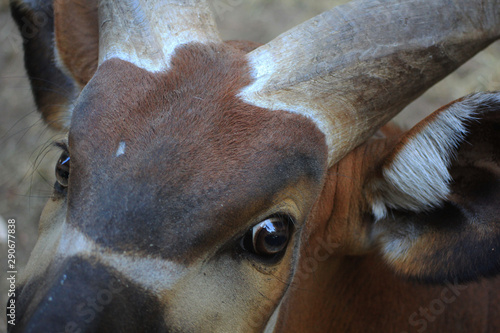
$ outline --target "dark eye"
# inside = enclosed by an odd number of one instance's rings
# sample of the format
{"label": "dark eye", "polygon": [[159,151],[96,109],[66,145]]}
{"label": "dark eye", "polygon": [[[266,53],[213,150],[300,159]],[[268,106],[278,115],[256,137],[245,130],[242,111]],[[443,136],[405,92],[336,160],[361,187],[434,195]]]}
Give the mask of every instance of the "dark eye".
{"label": "dark eye", "polygon": [[254,227],[247,232],[243,239],[243,245],[244,249],[260,256],[267,257],[279,254],[285,250],[290,239],[291,219],[286,216],[275,216],[267,219],[254,226]]}
{"label": "dark eye", "polygon": [[63,151],[56,165],[55,173],[58,184],[64,188],[68,187],[68,181],[70,170],[70,157],[67,151]]}

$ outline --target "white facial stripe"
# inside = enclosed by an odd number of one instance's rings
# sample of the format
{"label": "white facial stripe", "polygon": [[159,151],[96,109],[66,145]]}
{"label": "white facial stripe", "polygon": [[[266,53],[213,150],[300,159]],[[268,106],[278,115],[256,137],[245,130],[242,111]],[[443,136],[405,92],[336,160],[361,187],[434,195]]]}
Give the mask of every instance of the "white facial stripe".
{"label": "white facial stripe", "polygon": [[123,254],[115,253],[111,252],[107,249],[101,247],[75,228],[65,225],[61,239],[56,254],[58,260],[78,255],[83,256],[92,256],[98,258],[100,262],[118,271],[126,277],[145,288],[156,293],[166,290],[171,289],[178,280],[187,274],[187,268],[177,263],[162,259],[134,257]]}
{"label": "white facial stripe", "polygon": [[33,249],[28,262],[21,276],[19,283],[23,283],[31,277],[36,276],[45,271],[50,266],[52,257],[57,250],[58,243],[59,243],[65,221],[64,216],[60,215],[61,216],[52,216],[57,222],[49,224],[49,228],[45,229],[40,235]]}
{"label": "white facial stripe", "polygon": [[217,31],[214,19],[206,2],[197,0],[169,1],[160,5],[150,2],[139,0],[131,6],[130,4],[121,4],[128,11],[132,11],[127,14],[135,18],[137,26],[132,26],[133,23],[121,17],[119,11],[115,13],[116,8],[107,8],[104,16],[110,15],[113,19],[104,19],[100,39],[104,41],[100,48],[99,65],[112,58],[116,58],[127,61],[141,68],[153,73],[165,71],[171,67],[171,59],[175,53],[176,48],[182,45],[190,43],[222,43]]}
{"label": "white facial stripe", "polygon": [[[214,41],[208,39],[189,31],[187,31],[178,35],[177,38],[170,38],[161,47],[162,51],[156,51],[156,56],[147,56],[141,52],[132,47],[127,47],[122,45],[118,46],[114,46],[111,50],[106,51],[106,54],[100,59],[99,64],[100,65],[105,61],[113,58],[117,58],[129,62],[138,67],[153,73],[163,72],[169,70],[171,66],[171,60],[175,53],[176,47],[186,44],[193,43],[203,43],[207,44]],[[161,54],[161,57],[156,57]]]}
{"label": "white facial stripe", "polygon": [[105,61],[113,58],[117,58],[131,63],[138,67],[153,73],[164,72],[171,68],[171,60],[175,53],[175,48],[185,44],[194,43],[201,43],[205,44],[212,43],[215,41],[190,31],[186,31],[176,36],[176,38],[169,38],[161,47],[163,52],[157,51],[156,55],[161,54],[161,58],[142,55],[134,48],[121,45],[115,45],[100,59],[99,64],[100,65]]}
{"label": "white facial stripe", "polygon": [[97,245],[82,233],[81,232],[65,223],[63,227],[59,244],[56,253],[56,258],[61,259],[83,254],[88,254],[97,251]]}
{"label": "white facial stripe", "polygon": [[301,115],[311,119],[316,126],[325,136],[326,142],[328,149],[328,165],[331,166],[337,161],[351,150],[356,145],[354,141],[351,142],[349,138],[353,138],[356,127],[338,121],[335,114],[329,109],[339,110],[355,119],[356,111],[352,105],[338,96],[330,102],[336,105],[336,107],[329,106],[325,107],[324,102],[317,99],[312,96],[308,96],[308,92],[312,92],[312,88],[308,86],[308,82],[297,83],[292,87],[287,87],[287,91],[269,93],[266,89],[273,85],[271,81],[278,71],[276,60],[271,52],[267,51],[265,44],[247,55],[247,56],[254,80],[251,84],[241,90],[238,96],[245,102],[255,106],[273,111],[280,110],[286,111]]}
{"label": "white facial stripe", "polygon": [[126,48],[122,46],[118,47],[118,46],[111,49],[112,50],[107,50],[105,55],[98,61],[100,66],[104,61],[114,58],[120,59],[131,63],[138,67],[153,73],[164,71],[168,68],[167,64],[161,59],[141,57],[135,50],[130,48]]}
{"label": "white facial stripe", "polygon": [[112,253],[110,254],[97,255],[99,259],[106,264],[116,269],[131,280],[156,293],[163,291],[172,289],[176,282],[186,275],[188,271],[186,267],[177,263],[162,259],[152,258],[136,258],[119,254]]}
{"label": "white facial stripe", "polygon": [[283,297],[271,316],[263,332],[266,333],[273,333],[275,329],[279,315],[280,311],[283,301],[284,297]]}
{"label": "white facial stripe", "polygon": [[[199,43],[206,44],[215,42],[221,43],[212,14],[205,1],[183,0],[185,1],[169,1],[162,6],[166,9],[162,10],[157,7],[156,10],[150,10],[145,13],[148,15],[148,22],[153,22],[150,26],[151,32],[160,42],[166,69],[170,68],[172,58],[176,48],[182,45],[190,43]],[[161,25],[156,23],[161,21]]]}

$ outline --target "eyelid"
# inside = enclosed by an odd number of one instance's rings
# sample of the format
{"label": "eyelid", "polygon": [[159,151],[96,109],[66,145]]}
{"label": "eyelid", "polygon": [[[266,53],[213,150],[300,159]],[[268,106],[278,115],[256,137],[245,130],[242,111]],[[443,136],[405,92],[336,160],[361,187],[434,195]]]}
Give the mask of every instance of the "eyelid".
{"label": "eyelid", "polygon": [[61,140],[53,143],[54,146],[68,153],[69,155],[69,150],[67,140]]}

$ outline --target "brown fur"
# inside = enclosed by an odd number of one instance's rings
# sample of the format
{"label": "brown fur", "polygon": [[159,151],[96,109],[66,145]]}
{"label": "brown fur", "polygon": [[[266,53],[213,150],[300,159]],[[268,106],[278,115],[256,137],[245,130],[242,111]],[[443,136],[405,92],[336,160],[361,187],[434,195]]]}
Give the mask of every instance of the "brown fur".
{"label": "brown fur", "polygon": [[[222,311],[225,318],[238,308],[240,313],[254,313],[264,304],[271,310],[285,291],[296,252],[293,238],[283,261],[278,264],[264,264],[242,250],[239,239],[260,220],[277,213],[287,213],[294,217],[297,229],[305,222],[323,179],[327,161],[324,136],[311,121],[301,116],[281,111],[272,112],[245,104],[236,96],[240,89],[250,81],[244,53],[228,45],[206,45],[195,44],[179,47],[172,61],[172,69],[165,73],[153,74],[116,58],[101,65],[92,80],[84,88],[74,109],[68,147],[71,158],[71,175],[67,194],[55,196],[52,205],[68,201],[63,206],[66,226],[76,229],[107,252],[136,258],[168,260],[193,269],[194,284],[180,285],[154,297],[168,305],[166,326],[172,329],[220,329],[220,323],[208,319]],[[47,290],[32,287],[46,275],[40,270],[20,285],[23,319],[15,329],[22,330],[30,325],[29,320],[49,306],[40,293],[57,288],[59,276],[47,277]],[[223,288],[249,286],[237,296],[221,292],[213,297],[209,292],[217,285],[206,283],[215,277],[229,281]],[[263,328],[269,316],[269,312],[256,318],[248,328],[257,331]],[[231,316],[222,325],[243,321],[246,316]],[[126,143],[124,154],[116,157],[116,151],[121,141]],[[186,316],[186,309],[192,311],[201,304],[210,304],[192,315]],[[47,330],[58,329],[62,323],[47,321]],[[53,241],[49,235],[41,234],[39,242]],[[79,317],[69,306],[68,316]],[[44,225],[56,224],[61,221],[43,221]],[[90,255],[85,261],[99,260]],[[62,263],[48,260],[56,267]],[[214,271],[212,266],[226,264]],[[199,269],[208,275],[195,274]],[[45,256],[55,256],[53,251]]]}
{"label": "brown fur", "polygon": [[[287,306],[283,309],[277,332],[386,332],[390,333],[415,332],[440,332],[498,332],[500,324],[496,319],[500,309],[500,295],[496,292],[500,286],[500,279],[489,280],[458,286],[457,294],[449,291],[449,285],[437,286],[430,286],[409,282],[397,277],[378,256],[369,256],[341,257],[333,256],[328,260],[320,263],[319,268],[304,282],[296,289],[288,293],[285,299]],[[451,300],[442,310],[439,303],[444,295]],[[430,320],[422,313],[428,313]],[[456,285],[452,279],[451,285]]]}
{"label": "brown fur", "polygon": [[[303,247],[292,284],[285,297],[278,321],[278,332],[450,332],[497,332],[500,328],[500,322],[496,319],[500,310],[499,278],[459,285],[455,276],[442,277],[441,285],[434,286],[410,281],[397,275],[409,275],[417,273],[406,270],[416,261],[420,269],[430,269],[435,276],[455,265],[459,256],[465,260],[473,253],[468,249],[483,237],[496,237],[497,231],[482,235],[471,226],[455,236],[445,228],[423,235],[407,255],[407,261],[396,263],[386,263],[376,251],[378,241],[376,229],[390,228],[384,220],[374,225],[368,204],[370,188],[365,188],[368,179],[379,176],[381,167],[393,154],[401,133],[391,127],[382,130],[393,135],[385,139],[375,139],[356,149],[329,170],[327,181],[302,238]],[[485,116],[486,121],[476,123],[471,129],[471,134],[459,152],[460,157],[453,170],[462,168],[463,164],[484,165],[479,161],[500,156],[491,143],[498,142],[497,135],[492,129],[497,122],[488,122],[499,116],[497,112]],[[496,218],[489,214],[499,208],[491,200],[498,197],[499,190],[490,193],[491,198],[469,196],[472,192],[461,189],[465,184],[461,175],[455,185],[452,199],[459,205],[468,206],[482,215],[474,220],[484,222],[475,226],[480,229],[494,227]],[[411,217],[414,224],[443,224],[442,216],[436,220],[432,214]],[[478,169],[469,173],[476,186],[486,186],[477,176],[482,173]],[[456,242],[464,246],[461,253],[446,253],[446,247],[456,247]],[[395,228],[402,223],[401,213],[393,212]],[[478,265],[472,262],[467,267],[472,271]],[[411,130],[408,135],[417,135],[416,130]],[[458,226],[464,221],[452,221]],[[497,161],[497,180],[500,179]],[[401,229],[398,235],[405,235]],[[410,217],[415,214],[403,213]],[[434,119],[434,115],[425,121]]]}
{"label": "brown fur", "polygon": [[59,57],[64,67],[80,87],[85,86],[94,74],[97,68],[99,29],[97,13],[97,0],[80,0],[78,1],[55,1],[54,6],[55,36]]}
{"label": "brown fur", "polygon": [[[82,93],[81,103],[75,106],[69,138],[73,177],[70,185],[73,190],[69,195],[70,223],[100,238],[106,224],[99,216],[100,209],[89,209],[96,204],[107,210],[122,203],[111,193],[116,193],[116,186],[123,187],[122,193],[130,192],[123,178],[147,177],[152,180],[151,184],[143,183],[141,187],[152,195],[172,199],[161,206],[150,207],[140,216],[161,215],[165,221],[179,221],[170,227],[163,225],[156,234],[165,236],[160,244],[172,244],[173,247],[157,244],[154,248],[161,252],[160,256],[189,261],[204,252],[207,246],[227,237],[257,210],[270,203],[271,195],[294,179],[299,180],[303,172],[314,172],[318,168],[318,175],[310,174],[313,179],[321,176],[325,161],[317,159],[325,149],[322,134],[304,117],[282,112],[271,112],[244,104],[236,96],[240,88],[249,82],[242,52],[223,45],[193,45],[179,48],[172,62],[172,70],[164,74],[152,74],[120,60],[111,60],[101,66],[92,81]],[[293,161],[289,173],[283,181],[274,171],[276,167],[286,166]],[[114,157],[120,141],[127,143],[126,153],[120,157]],[[112,247],[129,249],[131,239],[127,236]],[[96,179],[105,179],[110,187],[93,190]],[[134,248],[151,250],[151,239],[142,244],[134,243]],[[181,220],[191,225],[187,235],[177,226]],[[304,135],[305,141],[297,141],[297,133]],[[135,222],[130,226],[131,230],[142,227]],[[102,206],[102,202],[109,202],[109,207]],[[185,207],[193,207],[190,213]],[[104,241],[114,243],[110,238]]]}
{"label": "brown fur", "polygon": [[[98,56],[98,29],[97,0],[89,1],[52,1],[36,3],[34,7],[22,1],[11,1],[11,8],[13,16],[26,39],[24,45],[25,55],[25,63],[38,109],[48,125],[58,130],[65,129],[69,122],[68,109],[72,109],[72,104],[80,92],[97,70]],[[229,45],[245,52],[255,49],[260,44],[249,41],[227,41]],[[23,31],[27,26],[28,21],[29,35]],[[42,17],[46,20],[40,23],[38,17]],[[56,46],[54,40],[57,45],[57,56],[54,51]]]}
{"label": "brown fur", "polygon": [[[500,298],[495,292],[500,283],[498,279],[470,284],[466,287],[446,286],[446,280],[454,284],[453,276],[466,281],[497,273],[498,259],[493,250],[473,252],[482,239],[496,236],[498,161],[489,157],[498,155],[497,118],[490,118],[469,138],[475,148],[462,147],[452,172],[456,180],[453,194],[443,209],[424,216],[393,210],[388,218],[375,223],[370,210],[371,180],[381,176],[381,167],[402,150],[409,135],[418,135],[419,127],[404,136],[392,127],[383,129],[386,138],[369,140],[327,171],[327,149],[324,136],[308,118],[282,111],[271,111],[246,104],[237,97],[242,88],[252,83],[244,53],[257,46],[243,41],[209,45],[189,44],[177,48],[169,72],[153,74],[116,58],[106,61],[97,69],[95,4],[62,2],[56,6],[56,40],[66,77],[51,64],[48,78],[72,89],[62,97],[65,104],[74,101],[75,86],[84,87],[74,108],[69,135],[71,174],[68,189],[49,203],[38,244],[45,257],[34,251],[35,268],[19,287],[21,325],[12,328],[22,331],[38,313],[52,329],[51,314],[64,317],[63,310],[74,315],[73,293],[80,288],[90,294],[100,285],[88,278],[71,280],[75,287],[69,292],[61,287],[60,278],[67,272],[95,270],[97,277],[122,275],[100,264],[98,254],[71,260],[71,266],[54,260],[63,224],[77,230],[106,252],[141,259],[161,259],[191,269],[191,274],[170,289],[151,295],[134,285],[147,304],[155,304],[149,322],[165,330],[212,331],[243,327],[240,322],[258,317],[246,331],[261,331],[285,292],[276,331],[317,332],[384,332],[419,331],[452,332],[499,331]],[[241,249],[239,239],[266,216],[284,212],[295,217],[295,232],[281,262],[266,263]],[[384,260],[381,250],[385,242],[413,237],[413,246],[400,261]],[[62,108],[50,109],[46,103],[56,98],[50,94],[36,99],[46,119],[60,118]],[[421,307],[431,306],[444,297],[452,297],[456,298],[422,321]],[[103,331],[118,320],[121,325],[132,319],[119,313],[105,318]],[[43,62],[52,57],[51,29],[45,29],[43,51],[50,49]],[[58,292],[64,302],[53,308],[46,295],[47,290]],[[397,276],[441,283],[445,286],[430,286],[411,282]],[[140,272],[145,279],[164,274],[169,272]],[[122,155],[115,154],[121,142],[127,144]],[[444,218],[459,217],[458,227]],[[473,214],[451,215],[458,208]],[[75,22],[82,26],[79,31],[70,28]],[[478,259],[485,260],[487,264],[473,266]],[[490,180],[491,192],[482,192]],[[458,262],[459,274],[452,270]],[[40,75],[39,67],[30,71]],[[35,44],[26,48],[32,53]],[[475,179],[467,173],[473,169]],[[37,287],[44,280],[44,288]]]}

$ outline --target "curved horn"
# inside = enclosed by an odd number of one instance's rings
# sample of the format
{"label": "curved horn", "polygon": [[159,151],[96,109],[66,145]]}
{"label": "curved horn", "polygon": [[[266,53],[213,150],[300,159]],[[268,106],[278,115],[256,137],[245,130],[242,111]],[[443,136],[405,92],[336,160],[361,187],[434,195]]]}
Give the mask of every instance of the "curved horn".
{"label": "curved horn", "polygon": [[414,0],[410,1],[378,0],[356,0],[326,12],[294,28],[248,54],[255,81],[241,92],[241,96],[246,102],[269,109],[295,112],[312,118],[325,135],[329,149],[329,160],[330,166],[342,158],[345,154],[365,140],[413,100],[468,59],[499,37],[500,0]]}
{"label": "curved horn", "polygon": [[99,5],[99,25],[100,29],[99,44],[99,65],[108,59],[115,57],[131,62],[138,66],[155,72],[167,69],[172,55],[175,49],[179,45],[191,42],[220,42],[214,19],[206,1],[188,0],[166,0],[162,1],[134,0],[100,0]]}

